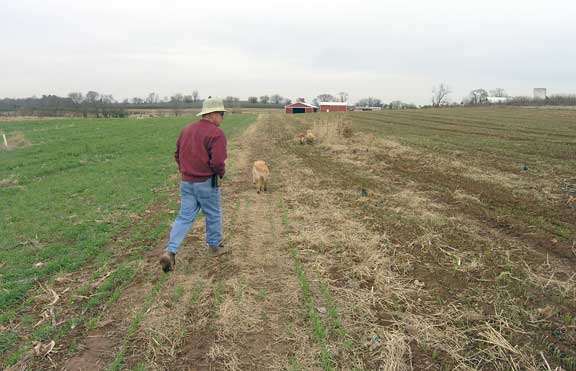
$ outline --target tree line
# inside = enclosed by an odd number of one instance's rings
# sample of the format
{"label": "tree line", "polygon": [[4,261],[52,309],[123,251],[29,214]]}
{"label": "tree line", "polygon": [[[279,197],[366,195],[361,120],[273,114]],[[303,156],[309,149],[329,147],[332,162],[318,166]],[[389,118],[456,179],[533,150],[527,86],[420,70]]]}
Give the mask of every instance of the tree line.
{"label": "tree line", "polygon": [[543,98],[539,98],[526,96],[511,96],[502,88],[496,88],[489,90],[482,88],[472,90],[459,104],[456,103],[448,104],[448,96],[451,92],[448,85],[443,83],[438,86],[433,87],[431,101],[433,107],[461,105],[474,106],[496,104],[514,106],[576,106],[576,94],[559,94],[547,96]]}
{"label": "tree line", "polygon": [[68,97],[61,97],[54,95],[44,95],[41,97],[15,98],[8,98],[0,99],[0,112],[8,112],[20,115],[41,116],[74,116],[106,118],[117,117],[126,117],[126,112],[123,106],[118,104],[111,95],[101,94],[90,90],[85,96],[80,93],[70,93]]}
{"label": "tree line", "polygon": [[488,91],[484,89],[480,88],[471,91],[468,96],[461,102],[466,105],[474,105],[497,104],[516,106],[572,106],[576,105],[576,95],[572,94],[560,94],[548,96],[542,98],[538,98],[526,96],[517,96],[513,97],[508,95],[504,89],[498,88]]}
{"label": "tree line", "polygon": [[[60,97],[56,95],[44,95],[40,97],[16,98],[8,98],[0,99],[0,113],[21,115],[40,116],[73,116],[107,118],[124,117],[128,116],[129,110],[140,109],[172,109],[177,117],[183,108],[201,109],[203,100],[195,89],[191,94],[178,93],[162,98],[153,91],[143,98],[135,97],[118,102],[112,95],[91,91],[84,94],[80,92],[70,92],[67,97]],[[459,103],[448,104],[448,98],[451,90],[447,84],[443,83],[433,88],[431,102],[433,107],[461,105],[474,105],[499,104],[517,106],[576,106],[576,95],[553,95],[540,99],[524,96],[510,97],[504,88],[496,88],[488,91],[482,88],[473,90]],[[248,108],[281,108],[285,105],[291,104],[292,100],[277,94],[272,95],[250,96],[245,102],[234,96],[228,96],[224,98],[226,105],[232,109],[241,107]],[[380,99],[372,97],[365,97],[356,102],[355,106],[360,108],[403,109],[418,108],[413,104],[395,100],[385,104]],[[327,93],[320,94],[311,101],[316,106],[324,102],[348,102],[349,96],[345,91],[334,95]],[[299,97],[295,102],[305,102],[305,98]]]}
{"label": "tree line", "polygon": [[[396,109],[413,109],[418,107],[414,104],[404,102],[400,100],[394,100],[389,103],[385,103],[380,99],[373,97],[368,97],[358,100],[354,105],[355,107],[364,108]],[[339,92],[336,96],[328,93],[324,93],[319,95],[313,99],[312,104],[318,106],[322,103],[329,102],[339,102],[341,103],[348,102],[349,98],[349,94],[346,92]]]}
{"label": "tree line", "polygon": [[[134,97],[119,101],[109,94],[103,94],[95,91],[81,92],[71,92],[65,98],[53,94],[23,98],[6,98],[0,99],[0,113],[8,114],[36,116],[72,116],[104,118],[115,118],[128,116],[128,110],[135,109],[172,109],[178,116],[181,109],[189,108],[194,109],[200,109],[204,101],[195,89],[191,94],[178,93],[161,98],[157,93],[152,92],[144,97]],[[257,98],[252,96],[246,101],[242,101],[237,97],[229,96],[224,99],[226,105],[231,107],[274,108],[280,108],[292,101],[277,94],[273,95],[264,95]]]}

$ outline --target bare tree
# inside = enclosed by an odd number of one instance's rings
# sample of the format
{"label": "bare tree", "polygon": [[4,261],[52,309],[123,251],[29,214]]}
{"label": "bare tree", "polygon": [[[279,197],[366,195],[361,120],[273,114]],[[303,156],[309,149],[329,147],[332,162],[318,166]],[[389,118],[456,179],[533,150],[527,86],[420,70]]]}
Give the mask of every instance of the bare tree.
{"label": "bare tree", "polygon": [[349,98],[349,94],[346,92],[339,92],[338,95],[338,100],[341,102],[347,102]]}
{"label": "bare tree", "polygon": [[264,104],[268,104],[268,103],[270,99],[270,97],[268,95],[264,95],[259,98],[260,102]]}
{"label": "bare tree", "polygon": [[103,103],[110,104],[116,103],[116,101],[113,96],[114,95],[108,94],[102,94],[100,97],[100,99]]}
{"label": "bare tree", "polygon": [[432,94],[432,103],[433,107],[438,107],[443,104],[445,104],[447,100],[447,96],[451,93],[451,91],[448,85],[443,83],[442,83],[437,87],[433,87]]}
{"label": "bare tree", "polygon": [[399,100],[395,100],[391,102],[390,102],[388,106],[389,109],[394,109],[398,110],[403,109],[412,108],[411,105],[410,105]]}
{"label": "bare tree", "polygon": [[469,93],[468,100],[469,104],[477,105],[478,104],[484,104],[488,102],[488,94],[485,89],[475,89]]}
{"label": "bare tree", "polygon": [[198,101],[199,97],[199,92],[196,90],[195,89],[192,93],[192,97],[194,102]]}
{"label": "bare tree", "polygon": [[182,103],[184,102],[184,98],[183,94],[179,93],[177,93],[170,97],[172,98],[169,100],[173,103],[178,103],[176,104]]}
{"label": "bare tree", "polygon": [[176,93],[170,97],[170,102],[172,106],[173,112],[175,117],[179,117],[181,114],[181,109],[183,108],[184,100],[184,95],[180,93]]}
{"label": "bare tree", "polygon": [[158,95],[154,92],[151,92],[147,97],[145,102],[148,104],[157,104],[159,99]]}
{"label": "bare tree", "polygon": [[505,89],[501,88],[497,88],[490,90],[490,96],[495,97],[508,97],[508,95]]}
{"label": "bare tree", "polygon": [[270,97],[271,104],[280,104],[282,100],[282,96],[279,95],[279,94],[275,94]]}
{"label": "bare tree", "polygon": [[88,91],[90,92],[86,93],[86,97],[85,101],[89,103],[93,103],[97,101],[99,99],[100,95],[98,92],[92,91]]}
{"label": "bare tree", "polygon": [[550,105],[576,106],[576,94],[561,94],[559,95],[555,95],[547,96],[545,102]]}
{"label": "bare tree", "polygon": [[248,97],[248,102],[254,104],[258,102],[258,98],[253,96],[249,96],[251,97]]}
{"label": "bare tree", "polygon": [[116,102],[112,94],[101,94],[99,100],[96,105],[96,113],[97,117],[101,116],[107,118],[112,117],[115,113],[115,109],[114,105]]}
{"label": "bare tree", "polygon": [[72,101],[73,103],[77,105],[81,103],[84,99],[84,98],[81,92],[72,92],[68,94],[68,96]]}
{"label": "bare tree", "polygon": [[383,106],[381,100],[373,97],[367,97],[369,98],[364,98],[360,100],[356,103],[356,106],[361,107],[379,107]]}
{"label": "bare tree", "polygon": [[297,100],[297,102],[300,102],[305,103],[305,98],[301,97],[298,97]]}
{"label": "bare tree", "polygon": [[232,96],[228,96],[223,100],[225,101],[227,106],[230,107],[240,107],[240,98]]}
{"label": "bare tree", "polygon": [[335,98],[331,94],[325,93],[317,96],[316,100],[318,101],[316,102],[331,102],[335,101]]}

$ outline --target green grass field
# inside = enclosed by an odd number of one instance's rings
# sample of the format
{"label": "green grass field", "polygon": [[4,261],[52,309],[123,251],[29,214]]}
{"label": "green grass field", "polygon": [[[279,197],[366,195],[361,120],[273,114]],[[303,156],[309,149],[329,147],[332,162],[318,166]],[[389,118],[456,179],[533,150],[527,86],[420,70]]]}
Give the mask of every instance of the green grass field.
{"label": "green grass field", "polygon": [[[173,157],[176,140],[181,129],[191,118],[165,119],[121,120],[59,120],[0,123],[0,130],[10,135],[15,132],[21,133],[33,145],[0,152],[0,280],[0,323],[10,319],[11,309],[25,302],[28,290],[39,280],[49,279],[58,273],[77,270],[90,259],[111,253],[103,249],[111,237],[127,228],[153,204],[168,195],[155,191],[175,183],[168,181],[170,175],[178,173]],[[222,127],[228,136],[234,136],[254,120],[255,115],[233,115],[226,118]],[[41,267],[33,267],[40,262]]]}

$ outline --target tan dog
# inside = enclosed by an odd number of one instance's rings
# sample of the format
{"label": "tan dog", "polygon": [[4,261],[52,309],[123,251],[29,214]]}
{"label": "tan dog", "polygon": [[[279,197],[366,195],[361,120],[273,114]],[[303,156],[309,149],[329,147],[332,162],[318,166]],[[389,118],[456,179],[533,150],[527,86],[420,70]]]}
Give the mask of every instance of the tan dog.
{"label": "tan dog", "polygon": [[306,143],[308,144],[312,144],[314,143],[316,138],[315,137],[314,133],[310,130],[307,130],[305,138],[306,138]]}
{"label": "tan dog", "polygon": [[264,160],[258,160],[254,162],[253,169],[253,182],[256,186],[257,193],[260,193],[260,191],[267,191],[267,185],[270,172],[268,167]]}

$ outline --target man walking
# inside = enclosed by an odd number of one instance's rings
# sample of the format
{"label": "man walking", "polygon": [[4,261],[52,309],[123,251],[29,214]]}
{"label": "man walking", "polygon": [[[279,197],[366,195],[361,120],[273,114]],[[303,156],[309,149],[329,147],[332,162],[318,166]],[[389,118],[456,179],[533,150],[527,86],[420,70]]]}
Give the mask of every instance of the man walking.
{"label": "man walking", "polygon": [[206,219],[206,240],[211,254],[218,256],[228,252],[222,243],[222,218],[220,184],[220,179],[225,175],[225,162],[227,155],[227,144],[225,134],[219,127],[224,118],[225,111],[222,99],[209,98],[204,101],[202,111],[196,116],[203,116],[200,121],[187,125],[181,132],[177,142],[175,157],[181,176],[180,188],[181,200],[180,211],[173,225],[170,235],[170,240],[160,259],[160,263],[164,272],[173,270],[176,262],[175,257],[183,241],[193,224],[198,213],[201,209]]}

